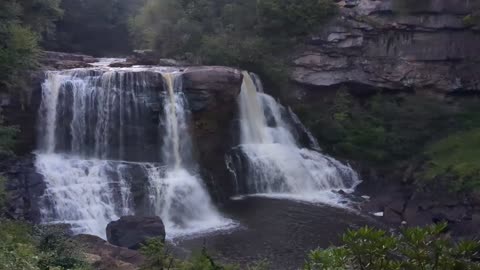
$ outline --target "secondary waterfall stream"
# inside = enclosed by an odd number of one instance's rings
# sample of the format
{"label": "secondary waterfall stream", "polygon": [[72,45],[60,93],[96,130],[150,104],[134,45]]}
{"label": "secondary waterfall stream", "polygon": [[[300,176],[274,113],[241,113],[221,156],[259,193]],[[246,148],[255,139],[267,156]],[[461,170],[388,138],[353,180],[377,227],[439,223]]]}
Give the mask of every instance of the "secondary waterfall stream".
{"label": "secondary waterfall stream", "polygon": [[243,83],[239,99],[240,117],[241,144],[233,157],[230,158],[230,167],[235,167],[234,171],[237,178],[241,177],[243,181],[237,180],[239,193],[250,194],[256,194],[314,202],[337,204],[340,198],[338,194],[332,191],[340,190],[349,191],[359,183],[358,175],[349,167],[332,158],[322,154],[318,151],[318,145],[302,125],[301,128],[306,134],[310,140],[310,145],[313,150],[301,146],[295,136],[297,129],[294,123],[300,124],[296,116],[277,102],[274,98],[264,93],[260,81],[255,77],[244,71]]}
{"label": "secondary waterfall stream", "polygon": [[35,164],[38,172],[44,176],[46,187],[41,218],[47,223],[69,223],[75,233],[86,233],[105,237],[105,228],[108,223],[124,215],[138,214],[157,215],[163,219],[169,238],[230,226],[231,221],[222,217],[213,205],[197,171],[196,164],[191,157],[191,142],[188,129],[188,106],[182,90],[182,73],[155,68],[115,68],[97,67],[92,68],[48,72],[42,87],[43,93],[39,116],[39,147]]}

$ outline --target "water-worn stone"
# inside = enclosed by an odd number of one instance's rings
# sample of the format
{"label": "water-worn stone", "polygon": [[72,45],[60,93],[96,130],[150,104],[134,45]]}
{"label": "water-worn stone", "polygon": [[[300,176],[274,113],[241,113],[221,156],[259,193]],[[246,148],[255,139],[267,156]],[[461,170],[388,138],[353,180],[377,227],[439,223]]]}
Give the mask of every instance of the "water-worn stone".
{"label": "water-worn stone", "polygon": [[341,13],[316,36],[312,37],[307,47],[299,52],[293,62],[294,68],[291,77],[295,82],[312,87],[327,87],[345,84],[353,84],[380,89],[402,90],[413,89],[431,89],[443,93],[450,93],[480,90],[480,75],[477,71],[480,67],[480,32],[471,26],[465,25],[462,19],[472,11],[474,1],[453,0],[432,0],[413,7],[402,7],[401,2],[394,0],[373,1],[369,0],[359,0],[357,1],[342,1]]}
{"label": "water-worn stone", "polygon": [[120,220],[111,222],[108,224],[106,229],[108,242],[114,245],[131,249],[139,249],[149,238],[158,238],[165,239],[165,228],[162,220],[158,217],[146,217],[130,216],[120,217]]}
{"label": "water-worn stone", "polygon": [[41,54],[40,62],[44,67],[48,67],[48,69],[69,69],[78,68],[91,67],[90,63],[96,62],[98,60],[91,56],[80,54],[64,53],[60,52],[46,51]]}
{"label": "water-worn stone", "polygon": [[127,62],[134,63],[136,64],[134,65],[158,65],[158,58],[156,53],[152,50],[134,50],[133,55],[127,58]]}

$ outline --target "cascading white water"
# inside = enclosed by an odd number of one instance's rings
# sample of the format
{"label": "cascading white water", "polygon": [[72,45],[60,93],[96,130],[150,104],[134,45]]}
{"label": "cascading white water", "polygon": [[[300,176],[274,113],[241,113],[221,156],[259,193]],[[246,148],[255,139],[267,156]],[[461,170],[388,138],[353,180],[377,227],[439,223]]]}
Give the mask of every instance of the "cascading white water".
{"label": "cascading white water", "polygon": [[[102,66],[91,68],[48,72],[42,87],[43,95],[39,115],[39,147],[36,160],[37,171],[45,177],[46,188],[42,218],[45,223],[69,223],[75,233],[86,233],[105,237],[106,224],[124,215],[131,215],[138,211],[161,216],[164,221],[168,238],[213,229],[231,224],[230,220],[222,218],[213,206],[208,194],[195,172],[195,164],[184,164],[190,160],[191,150],[188,126],[188,108],[181,88],[181,76],[156,68],[107,68]],[[169,92],[165,94],[158,90],[162,83]],[[138,190],[147,196],[138,199]]]}
{"label": "cascading white water", "polygon": [[[103,160],[88,160],[57,154],[44,153],[37,155],[36,166],[39,173],[45,176],[47,184],[46,196],[53,205],[43,211],[44,221],[52,223],[71,223],[74,233],[87,233],[105,237],[105,227],[110,221],[115,220],[121,216],[131,214],[130,203],[130,191],[123,174],[123,165]],[[114,173],[118,180],[114,183],[108,173]],[[118,189],[119,198],[115,198],[116,195],[114,189]]]}
{"label": "cascading white water", "polygon": [[150,188],[150,200],[156,215],[162,217],[168,236],[172,237],[195,233],[232,225],[231,221],[221,217],[214,207],[206,190],[202,185],[200,178],[185,168],[185,160],[192,155],[191,150],[191,141],[188,128],[188,112],[186,101],[182,91],[181,78],[178,73],[163,73],[168,94],[163,105],[164,109],[165,120],[162,152],[167,167],[147,166]]}
{"label": "cascading white water", "polygon": [[[127,181],[128,174],[123,163],[104,159],[111,154],[112,149],[109,144],[112,127],[110,122],[116,110],[122,110],[125,105],[115,101],[118,97],[114,83],[116,79],[123,80],[122,76],[113,72],[98,73],[92,70],[49,71],[42,86],[43,96],[40,111],[40,122],[39,126],[40,140],[40,149],[37,154],[36,163],[37,171],[44,176],[47,187],[45,194],[45,206],[42,211],[43,221],[50,223],[71,223],[74,233],[88,233],[100,236],[105,238],[105,227],[110,221],[118,219],[121,215],[128,215],[133,213],[130,191]],[[133,102],[129,107],[135,107]],[[121,134],[123,129],[119,127]]]}
{"label": "cascading white water", "polygon": [[[244,79],[239,100],[240,113],[241,143],[240,148],[244,159],[243,170],[245,170],[246,192],[315,202],[336,203],[339,196],[332,191],[341,189],[347,191],[352,189],[359,181],[357,174],[349,167],[335,160],[316,151],[301,147],[293,134],[293,127],[287,122],[290,113],[290,121],[299,121],[296,116],[292,117],[293,112],[287,110],[267,94],[263,93],[260,83],[255,81],[248,72],[243,72]],[[318,144],[313,143],[313,147],[318,149]]]}

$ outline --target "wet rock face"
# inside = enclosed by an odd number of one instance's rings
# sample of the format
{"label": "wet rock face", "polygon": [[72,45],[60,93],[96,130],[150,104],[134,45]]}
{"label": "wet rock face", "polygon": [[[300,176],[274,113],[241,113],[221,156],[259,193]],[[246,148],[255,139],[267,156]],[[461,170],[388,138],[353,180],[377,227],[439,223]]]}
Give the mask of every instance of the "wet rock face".
{"label": "wet rock face", "polygon": [[236,130],[233,125],[237,110],[237,97],[240,93],[242,81],[242,76],[240,71],[232,68],[216,67],[190,67],[185,70],[184,77],[184,82],[185,92],[188,99],[190,108],[192,111],[193,128],[192,137],[197,151],[197,157],[203,180],[206,184],[215,200],[222,201],[234,194],[234,183],[228,170],[225,161],[225,155],[234,144],[234,133]]}
{"label": "wet rock face", "polygon": [[473,7],[473,1],[430,0],[413,6],[404,6],[400,0],[385,0],[381,1],[359,0],[357,1],[341,1],[341,14],[320,33],[311,39],[306,49],[298,53],[293,63],[292,79],[296,82],[304,85],[316,87],[326,87],[344,84],[356,84],[374,88],[398,90],[430,88],[443,93],[450,93],[461,91],[480,91],[480,76],[477,71],[480,67],[480,30],[464,24],[463,18],[470,13]]}
{"label": "wet rock face", "polygon": [[23,158],[18,159],[4,160],[0,161],[0,168],[7,180],[5,186],[7,192],[6,213],[9,218],[29,220],[35,222],[40,222],[41,214],[40,209],[41,197],[44,193],[46,186],[43,180],[43,176],[37,173],[34,166],[34,158],[32,154]]}
{"label": "wet rock face", "polygon": [[157,238],[165,239],[165,228],[162,220],[158,217],[147,217],[127,216],[120,218],[120,220],[109,223],[106,229],[108,242],[114,245],[131,249],[138,249],[150,238]]}

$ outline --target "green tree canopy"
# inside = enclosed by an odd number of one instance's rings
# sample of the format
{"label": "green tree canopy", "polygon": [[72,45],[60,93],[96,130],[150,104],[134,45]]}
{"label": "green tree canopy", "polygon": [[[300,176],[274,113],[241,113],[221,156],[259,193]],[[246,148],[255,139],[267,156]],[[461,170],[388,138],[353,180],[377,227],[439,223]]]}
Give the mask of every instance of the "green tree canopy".
{"label": "green tree canopy", "polygon": [[38,43],[42,38],[53,34],[54,30],[54,21],[58,19],[62,13],[59,7],[60,0],[25,0],[21,1],[11,0],[3,0],[0,4],[0,90],[11,90],[23,86],[21,77],[24,73],[34,69],[37,65],[37,59],[40,51]]}
{"label": "green tree canopy", "polygon": [[283,55],[294,43],[298,39],[315,30],[335,12],[336,4],[331,0],[307,0],[303,1],[287,0],[156,0],[147,0],[137,15],[130,19],[130,32],[137,48],[148,49],[153,49],[161,56],[181,59],[200,64],[212,64],[231,65],[247,69],[262,74],[268,79],[276,79],[275,74],[282,70],[282,61]]}

